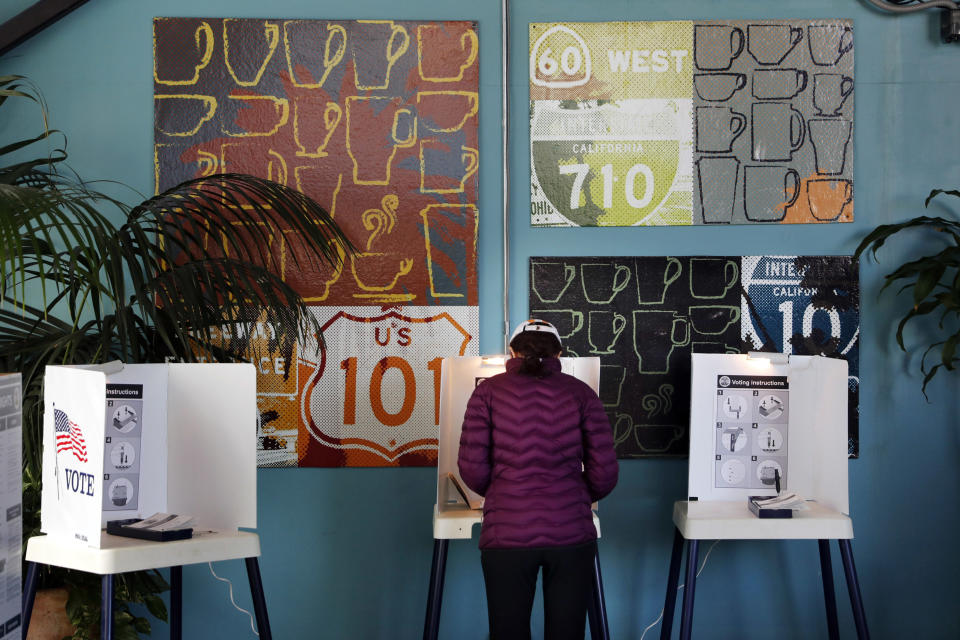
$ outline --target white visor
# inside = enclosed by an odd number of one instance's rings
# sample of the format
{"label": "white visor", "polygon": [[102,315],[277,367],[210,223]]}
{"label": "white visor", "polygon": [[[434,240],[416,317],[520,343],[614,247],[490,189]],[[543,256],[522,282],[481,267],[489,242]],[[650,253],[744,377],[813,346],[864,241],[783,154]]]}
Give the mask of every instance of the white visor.
{"label": "white visor", "polygon": [[530,319],[519,324],[514,331],[510,339],[511,344],[519,334],[527,332],[538,332],[551,334],[556,337],[557,341],[562,344],[559,332],[553,325],[545,321],[537,319]]}

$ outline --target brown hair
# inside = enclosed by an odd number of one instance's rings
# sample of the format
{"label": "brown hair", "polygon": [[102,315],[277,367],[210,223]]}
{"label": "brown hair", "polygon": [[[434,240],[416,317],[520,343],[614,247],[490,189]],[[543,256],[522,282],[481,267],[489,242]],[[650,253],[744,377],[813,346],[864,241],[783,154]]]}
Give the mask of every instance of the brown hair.
{"label": "brown hair", "polygon": [[510,343],[510,347],[518,357],[523,359],[519,372],[523,374],[534,376],[540,378],[545,376],[548,372],[543,369],[543,358],[557,357],[561,351],[561,344],[553,334],[542,332],[520,332]]}

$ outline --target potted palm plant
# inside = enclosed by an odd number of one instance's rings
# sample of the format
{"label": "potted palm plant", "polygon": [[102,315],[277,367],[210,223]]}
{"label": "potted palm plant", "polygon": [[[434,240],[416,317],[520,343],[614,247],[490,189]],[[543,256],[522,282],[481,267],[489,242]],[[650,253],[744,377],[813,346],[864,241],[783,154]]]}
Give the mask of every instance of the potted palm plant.
{"label": "potted palm plant", "polygon": [[[919,233],[933,236],[947,242],[928,254],[914,257],[885,275],[885,282],[881,290],[881,295],[893,285],[901,285],[897,293],[910,292],[909,300],[896,329],[896,340],[902,350],[907,351],[904,339],[905,327],[913,320],[934,314],[938,316],[934,331],[937,335],[927,344],[920,361],[920,367],[923,374],[922,391],[926,397],[926,387],[940,369],[953,370],[957,362],[957,347],[960,342],[960,329],[957,322],[960,318],[960,221],[943,217],[919,216],[900,223],[880,225],[863,238],[854,255],[858,258],[868,250],[877,260],[877,253],[890,237],[908,229],[916,229]],[[933,189],[925,200],[925,209],[938,196],[960,197],[960,191]]]}
{"label": "potted palm plant", "polygon": [[[42,444],[42,388],[44,367],[49,364],[85,364],[121,360],[128,362],[158,362],[170,357],[189,361],[212,357],[227,361],[251,357],[253,324],[267,322],[273,329],[269,350],[290,353],[300,336],[320,334],[320,328],[300,296],[271,269],[271,233],[278,229],[294,231],[303,249],[288,258],[296,269],[314,261],[335,265],[354,247],[327,212],[304,194],[269,181],[240,174],[220,174],[186,182],[132,207],[102,192],[67,170],[64,137],[46,126],[46,111],[39,94],[22,76],[0,76],[0,108],[10,99],[34,101],[45,118],[36,135],[0,145],[0,371],[20,371],[23,377],[23,487],[24,541],[39,532]],[[150,630],[149,619],[134,614],[129,604],[142,603],[155,617],[166,619],[166,610],[159,594],[168,587],[159,572],[138,572],[118,577],[114,625],[116,638],[137,638]],[[99,628],[99,580],[58,570],[41,577],[49,585],[64,585],[70,590],[66,608],[75,629],[73,639],[87,638]],[[43,153],[29,153],[42,145]]]}

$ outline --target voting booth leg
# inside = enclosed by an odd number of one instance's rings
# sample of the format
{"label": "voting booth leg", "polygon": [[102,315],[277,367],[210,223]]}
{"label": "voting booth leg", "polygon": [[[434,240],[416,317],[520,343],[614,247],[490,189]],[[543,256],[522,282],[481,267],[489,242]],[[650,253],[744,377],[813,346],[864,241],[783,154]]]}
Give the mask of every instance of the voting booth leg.
{"label": "voting booth leg", "polygon": [[679,529],[675,528],[675,533],[673,543],[668,579],[667,589],[664,606],[662,623],[660,636],[661,640],[669,640],[672,632],[672,627],[675,608],[679,574],[681,564],[683,545],[684,541]]}
{"label": "voting booth leg", "polygon": [[680,636],[680,640],[689,640],[691,636],[695,589],[696,572],[698,559],[699,540],[694,539],[688,541],[686,574],[681,619]]}
{"label": "voting booth leg", "polygon": [[257,624],[259,640],[272,640],[272,636],[268,618],[266,603],[257,557],[247,557],[245,562],[249,580]]}
{"label": "voting booth leg", "polygon": [[435,539],[433,553],[425,623],[423,636],[424,640],[436,640],[438,637],[439,623],[445,574],[445,569],[449,539]]}
{"label": "voting booth leg", "polygon": [[25,637],[29,627],[36,590],[38,567],[36,563],[32,562],[26,562],[27,569],[22,596],[21,620]]}
{"label": "voting booth leg", "polygon": [[112,574],[106,574],[102,576],[101,601],[101,631],[100,636],[102,640],[112,640],[113,636],[113,625],[114,583]]}
{"label": "voting booth leg", "polygon": [[846,539],[838,540],[850,599],[857,631],[858,640],[869,640],[869,634],[863,606],[859,583],[854,563],[850,540]]}
{"label": "voting booth leg", "polygon": [[605,605],[605,598],[603,588],[602,577],[599,560],[599,551],[594,558],[594,569],[591,600],[588,609],[588,613],[592,640],[609,640],[610,636],[609,631],[609,627]]}
{"label": "voting booth leg", "polygon": [[170,636],[171,640],[182,640],[182,566],[172,566],[170,569],[170,586],[171,590],[170,601]]}
{"label": "voting booth leg", "polygon": [[832,570],[831,554],[829,548],[829,540],[821,539],[818,542],[825,603],[826,611],[829,640],[839,640],[839,631],[835,591]]}

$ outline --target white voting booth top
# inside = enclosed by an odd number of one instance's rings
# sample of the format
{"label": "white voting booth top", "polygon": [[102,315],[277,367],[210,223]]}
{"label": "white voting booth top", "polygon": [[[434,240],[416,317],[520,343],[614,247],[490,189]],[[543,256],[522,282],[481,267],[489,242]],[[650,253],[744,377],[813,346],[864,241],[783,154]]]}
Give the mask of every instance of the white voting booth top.
{"label": "white voting booth top", "polygon": [[[108,520],[146,517],[159,511],[194,516],[197,528],[234,532],[240,527],[256,528],[256,373],[250,363],[202,363],[128,364],[116,362],[94,367],[48,366],[45,373],[44,450],[41,529],[51,541],[72,541],[98,548],[105,539],[116,540],[101,530]],[[112,440],[123,440],[115,417],[111,420],[107,399],[107,385],[138,390],[137,445],[136,503],[129,509],[111,508],[105,498],[105,476],[111,461],[105,457]],[[86,461],[68,449],[59,453],[54,434],[67,423],[82,427]]]}
{"label": "white voting booth top", "polygon": [[[442,363],[440,393],[440,423],[439,427],[437,501],[434,508],[433,525],[435,539],[469,539],[472,535],[472,527],[482,521],[483,498],[465,486],[460,476],[457,463],[461,431],[467,403],[475,387],[482,380],[504,372],[507,355],[471,356],[445,358]],[[596,393],[599,389],[600,359],[596,357],[580,357],[574,358],[560,357],[562,372],[574,376],[589,385]],[[601,533],[595,503],[593,517],[598,537]],[[464,502],[450,476],[456,479],[468,500]]]}
{"label": "white voting booth top", "polygon": [[255,533],[244,531],[210,531],[196,533],[188,539],[158,542],[104,534],[99,548],[78,544],[65,543],[58,536],[44,535],[29,538],[25,557],[27,561],[102,575],[108,575],[143,570],[260,556],[259,536]]}
{"label": "white voting booth top", "polygon": [[[853,537],[852,522],[849,516],[847,437],[848,364],[843,360],[825,357],[759,353],[748,355],[694,353],[692,357],[691,387],[690,448],[687,494],[697,500],[675,502],[673,520],[686,539],[849,539]],[[720,486],[715,458],[719,406],[718,387],[720,378],[737,376],[782,376],[787,378],[789,400],[785,485],[781,488],[807,499],[808,510],[794,512],[791,519],[759,519],[748,509],[747,498],[752,495],[776,495],[776,488],[733,488]]]}

